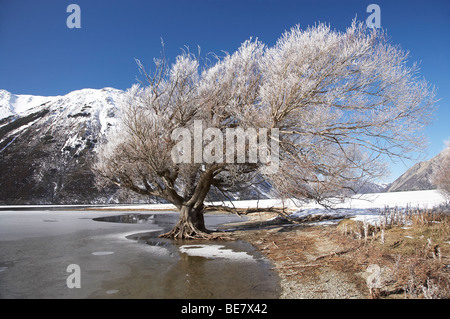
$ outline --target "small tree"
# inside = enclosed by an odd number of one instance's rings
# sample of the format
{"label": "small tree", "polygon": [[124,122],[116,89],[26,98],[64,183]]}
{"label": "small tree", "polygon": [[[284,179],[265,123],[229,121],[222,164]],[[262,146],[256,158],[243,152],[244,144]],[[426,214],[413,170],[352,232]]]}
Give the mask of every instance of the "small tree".
{"label": "small tree", "polygon": [[[348,192],[355,183],[377,177],[384,173],[383,156],[400,157],[421,147],[423,140],[419,133],[431,116],[434,95],[426,81],[418,79],[416,66],[408,67],[406,63],[408,54],[388,43],[383,32],[369,30],[361,23],[354,22],[345,32],[334,31],[322,23],[302,31],[298,26],[283,34],[274,47],[268,48],[259,41],[247,40],[234,54],[203,63],[191,53],[183,52],[170,67],[164,57],[155,61],[155,71],[149,72],[138,62],[144,81],[127,92],[116,131],[99,150],[96,171],[101,178],[141,194],[160,197],[174,204],[180,212],[180,218],[173,230],[163,236],[174,238],[210,238],[203,217],[203,202],[212,187],[224,192],[231,188],[251,182],[256,177],[267,179],[281,197],[293,197],[328,204],[330,199]],[[247,156],[244,162],[231,148],[246,134],[249,140],[240,151]]]}
{"label": "small tree", "polygon": [[439,188],[449,201],[450,199],[450,140],[446,142],[446,147],[443,152],[439,155],[438,160],[435,164],[433,170],[432,179],[432,183]]}

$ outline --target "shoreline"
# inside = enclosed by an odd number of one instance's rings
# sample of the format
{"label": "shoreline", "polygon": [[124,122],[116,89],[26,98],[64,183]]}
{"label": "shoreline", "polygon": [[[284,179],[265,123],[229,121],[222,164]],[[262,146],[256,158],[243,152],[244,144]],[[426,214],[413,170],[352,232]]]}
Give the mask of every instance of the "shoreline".
{"label": "shoreline", "polygon": [[[248,221],[223,225],[222,230],[230,234],[232,238],[246,241],[258,249],[273,265],[279,277],[282,291],[279,299],[448,299],[450,295],[450,241],[448,241],[450,228],[450,215],[446,212],[416,211],[414,217],[411,210],[403,216],[409,216],[411,223],[392,224],[383,229],[347,216],[319,215],[311,215],[292,221],[288,221],[281,218],[274,219],[276,213],[247,213]],[[391,221],[398,217],[394,211]]]}
{"label": "shoreline", "polygon": [[[232,216],[237,215],[242,218],[229,219],[228,223],[222,220],[213,231],[223,234],[233,240],[241,240],[251,245],[270,261],[279,278],[281,291],[278,299],[371,299],[375,298],[396,299],[449,298],[450,294],[450,244],[448,240],[450,216],[446,213],[439,215],[427,212],[412,219],[416,226],[403,224],[386,228],[386,234],[365,222],[368,215],[363,215],[364,221],[357,220],[356,215],[340,214],[311,214],[306,210],[303,215],[296,214],[294,221],[278,218],[280,211],[275,207],[257,209],[245,208],[225,210],[215,207],[207,210],[205,216],[227,215]],[[374,294],[368,287],[367,280],[373,273],[368,269],[373,265],[379,265],[382,271],[387,273],[389,282]],[[45,218],[43,222],[70,220],[73,216],[63,214],[59,220]],[[367,227],[369,237],[361,237],[362,226]],[[147,209],[136,212],[142,214],[160,211]],[[114,213],[106,210],[95,210],[103,215]],[[54,223],[41,223],[46,227],[54,226]],[[79,223],[90,218],[74,219]],[[87,210],[91,215],[94,210]],[[411,278],[411,268],[414,274]],[[114,212],[120,215],[120,211]]]}
{"label": "shoreline", "polygon": [[222,225],[221,230],[231,235],[234,239],[248,242],[260,251],[272,264],[280,279],[281,293],[278,299],[366,299],[370,297],[364,276],[358,275],[353,269],[343,270],[340,265],[330,264],[326,259],[321,257],[339,251],[342,247],[329,238],[331,226],[291,224],[284,224],[271,220],[277,213],[253,213],[248,216],[249,220],[245,222]]}

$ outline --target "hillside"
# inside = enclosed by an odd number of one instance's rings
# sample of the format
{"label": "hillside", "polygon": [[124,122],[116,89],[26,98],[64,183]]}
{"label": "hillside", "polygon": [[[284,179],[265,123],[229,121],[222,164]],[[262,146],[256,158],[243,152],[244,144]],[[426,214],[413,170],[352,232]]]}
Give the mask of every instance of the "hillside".
{"label": "hillside", "polygon": [[[107,140],[111,128],[116,124],[119,104],[124,92],[113,88],[84,89],[71,92],[66,95],[49,97],[26,95],[16,95],[4,90],[0,90],[0,204],[86,204],[154,202],[158,199],[145,197],[112,186],[101,190],[96,189],[92,167],[97,147],[103,141]],[[231,199],[266,198],[270,191],[270,184],[263,182],[257,185],[248,187],[244,192],[236,192],[228,194]],[[211,191],[209,198],[213,200],[226,199],[216,192]]]}
{"label": "hillside", "polygon": [[4,90],[0,90],[0,204],[53,204],[105,202],[119,198],[120,192],[115,188],[99,191],[95,188],[91,164],[98,142],[105,138],[110,127],[115,124],[116,102],[124,92],[111,88],[100,89],[102,90],[86,89],[75,91],[63,96],[47,97],[38,97],[26,95],[14,95]]}
{"label": "hillside", "polygon": [[437,188],[431,183],[431,178],[434,166],[436,162],[440,161],[441,154],[439,154],[430,160],[417,163],[409,169],[398,178],[388,187],[387,192],[409,191],[422,190],[428,190]]}
{"label": "hillside", "polygon": [[[94,175],[91,169],[97,146],[108,138],[108,134],[117,121],[118,103],[125,92],[112,88],[86,89],[74,91],[62,96],[50,96],[16,95],[4,90],[0,90],[0,204],[75,204],[151,202],[156,200],[142,197],[114,187],[98,190],[95,185]],[[438,156],[428,161],[418,163],[402,175],[386,189],[384,185],[371,183],[351,185],[359,194],[434,189],[429,180],[434,162],[438,160]],[[271,191],[271,186],[264,182],[241,192],[228,194],[231,199],[269,198]],[[218,200],[220,196],[217,192],[211,191],[210,200]]]}

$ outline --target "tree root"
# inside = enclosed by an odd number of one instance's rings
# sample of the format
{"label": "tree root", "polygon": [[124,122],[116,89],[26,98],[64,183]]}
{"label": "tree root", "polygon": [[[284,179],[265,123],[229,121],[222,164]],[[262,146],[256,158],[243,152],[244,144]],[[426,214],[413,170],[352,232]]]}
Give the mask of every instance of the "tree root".
{"label": "tree root", "polygon": [[224,233],[218,232],[212,232],[206,229],[203,231],[197,229],[191,225],[186,225],[181,227],[177,226],[169,232],[160,235],[157,237],[179,240],[230,240],[228,241],[235,240],[228,236],[224,235]]}

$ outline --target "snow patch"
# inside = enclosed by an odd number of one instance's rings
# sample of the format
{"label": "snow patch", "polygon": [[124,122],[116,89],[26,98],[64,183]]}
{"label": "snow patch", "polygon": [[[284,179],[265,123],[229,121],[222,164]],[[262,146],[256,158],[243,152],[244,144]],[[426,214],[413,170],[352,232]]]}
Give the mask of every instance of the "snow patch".
{"label": "snow patch", "polygon": [[16,95],[9,92],[5,90],[0,90],[0,119],[14,115],[23,115],[27,113],[35,108],[41,107],[48,102],[52,102],[57,100],[60,96],[45,96],[23,95]]}
{"label": "snow patch", "polygon": [[217,258],[221,258],[230,259],[238,261],[252,261],[256,260],[252,256],[245,252],[236,252],[231,249],[225,249],[225,246],[221,245],[204,245],[202,244],[198,245],[192,244],[194,245],[184,245],[179,248],[180,252],[188,254],[190,256],[194,256],[208,258],[213,259]]}
{"label": "snow patch", "polygon": [[1,150],[0,148],[0,153],[4,150],[15,141],[17,137],[19,137],[22,132],[29,127],[39,120],[40,119],[37,119],[25,125],[23,125],[16,129],[8,133],[3,140],[0,140],[0,144],[1,143],[11,136],[14,136],[9,143],[6,144]]}
{"label": "snow patch", "polygon": [[99,251],[97,252],[93,252],[92,255],[99,256],[110,255],[115,253],[111,251]]}
{"label": "snow patch", "polygon": [[290,215],[293,218],[319,217],[317,216],[329,217],[335,219],[344,218],[348,218],[374,225],[380,224],[381,220],[380,212],[387,208],[394,208],[402,210],[408,207],[415,209],[431,209],[446,202],[444,197],[438,190],[426,190],[422,191],[415,191],[371,194],[361,195],[353,197],[338,205],[333,209],[326,209],[317,204],[308,205],[299,209]]}

